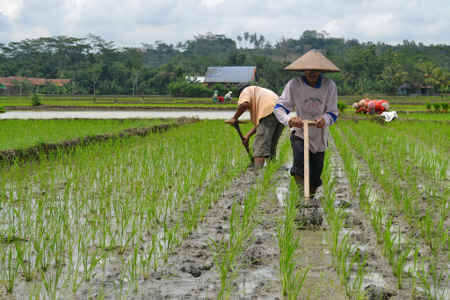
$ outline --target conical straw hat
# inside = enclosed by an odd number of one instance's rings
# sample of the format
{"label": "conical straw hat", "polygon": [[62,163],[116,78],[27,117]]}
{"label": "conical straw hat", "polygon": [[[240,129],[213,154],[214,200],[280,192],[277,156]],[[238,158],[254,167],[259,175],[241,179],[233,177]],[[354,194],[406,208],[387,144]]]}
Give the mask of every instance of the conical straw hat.
{"label": "conical straw hat", "polygon": [[284,69],[287,70],[297,71],[314,70],[324,72],[340,72],[340,69],[337,67],[329,60],[319,51],[315,49],[312,49],[289,65]]}

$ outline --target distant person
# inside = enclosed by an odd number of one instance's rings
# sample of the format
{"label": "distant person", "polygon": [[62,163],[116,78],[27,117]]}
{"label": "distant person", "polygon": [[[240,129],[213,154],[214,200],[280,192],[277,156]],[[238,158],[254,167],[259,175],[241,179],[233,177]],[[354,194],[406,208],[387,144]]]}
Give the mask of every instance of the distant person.
{"label": "distant person", "polygon": [[367,113],[368,111],[368,103],[370,100],[366,98],[365,99],[361,99],[360,101],[353,103],[352,107],[354,108],[356,113]]}
{"label": "distant person", "polygon": [[248,110],[250,114],[250,118],[254,126],[244,137],[243,144],[247,146],[251,137],[256,133],[253,146],[253,151],[255,167],[258,169],[263,167],[266,160],[270,160],[276,158],[276,148],[283,129],[283,125],[276,118],[273,113],[274,107],[279,96],[271,90],[257,86],[243,85],[239,89],[238,93],[239,97],[237,110],[232,118],[224,122],[231,125],[236,123],[241,115]]}
{"label": "distant person", "polygon": [[225,94],[224,99],[226,102],[231,102],[232,98],[232,91],[229,91],[229,92]]}
{"label": "distant person", "polygon": [[375,113],[380,114],[389,111],[390,107],[389,102],[386,100],[377,100],[363,99],[358,102],[356,102],[352,105],[355,110],[356,113],[375,114]]}
{"label": "distant person", "polygon": [[368,102],[367,107],[367,112],[370,114],[376,114],[374,113],[380,114],[386,111],[389,111],[390,106],[388,101],[386,100],[372,100]]}
{"label": "distant person", "polygon": [[216,90],[214,90],[213,98],[213,102],[216,103],[218,102],[218,91]]}
{"label": "distant person", "polygon": [[[304,75],[290,80],[286,85],[274,109],[274,113],[281,123],[291,128],[291,143],[294,159],[292,168],[290,170],[291,175],[294,176],[300,191],[304,183],[304,149],[303,120],[307,120],[314,121],[314,126],[309,127],[309,147],[310,151],[309,155],[310,185],[311,198],[315,203],[307,203],[307,205],[313,204],[314,206],[318,206],[317,200],[314,195],[318,187],[322,185],[321,175],[323,168],[325,152],[328,144],[328,140],[329,132],[328,127],[335,123],[337,119],[339,111],[337,105],[337,87],[333,80],[327,78],[322,76],[322,72],[339,72],[340,70],[330,61],[317,50],[313,49],[302,56],[285,68],[285,70],[303,71]],[[289,116],[290,111],[295,111],[297,116]]]}

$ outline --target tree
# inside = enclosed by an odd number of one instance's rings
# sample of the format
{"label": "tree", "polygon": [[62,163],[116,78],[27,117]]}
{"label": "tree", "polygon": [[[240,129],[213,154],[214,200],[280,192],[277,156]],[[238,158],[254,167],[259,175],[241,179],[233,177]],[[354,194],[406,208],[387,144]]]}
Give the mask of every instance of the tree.
{"label": "tree", "polygon": [[378,83],[381,89],[384,92],[388,94],[394,94],[400,85],[405,82],[408,75],[408,73],[403,70],[398,60],[398,55],[390,51],[388,57],[389,61],[385,63],[384,68],[382,72],[378,77]]}
{"label": "tree", "polygon": [[96,97],[96,86],[100,77],[102,71],[103,65],[100,63],[96,63],[92,65],[91,65],[88,70],[88,75],[90,80],[92,84],[94,100]]}

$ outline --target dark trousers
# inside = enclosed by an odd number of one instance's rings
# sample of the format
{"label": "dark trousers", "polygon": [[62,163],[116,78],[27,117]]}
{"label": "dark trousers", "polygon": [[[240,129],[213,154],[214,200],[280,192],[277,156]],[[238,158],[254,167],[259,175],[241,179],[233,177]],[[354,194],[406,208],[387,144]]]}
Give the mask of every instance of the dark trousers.
{"label": "dark trousers", "polygon": [[[324,160],[324,156],[325,152],[321,152],[313,153],[311,151],[309,152],[310,188],[311,191],[315,191],[318,187],[322,185],[321,175],[323,168]],[[304,141],[293,133],[292,133],[290,138],[291,142],[291,146],[293,151],[294,160],[293,165],[290,172],[293,177],[294,175],[304,177]]]}

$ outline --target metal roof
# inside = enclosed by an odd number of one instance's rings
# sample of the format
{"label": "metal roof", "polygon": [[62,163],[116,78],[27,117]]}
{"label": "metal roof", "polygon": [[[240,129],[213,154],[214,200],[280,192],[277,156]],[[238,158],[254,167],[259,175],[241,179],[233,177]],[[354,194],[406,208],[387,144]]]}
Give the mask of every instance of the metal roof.
{"label": "metal roof", "polygon": [[206,73],[204,82],[209,83],[245,83],[256,80],[255,79],[256,66],[225,66],[223,67],[209,67]]}

